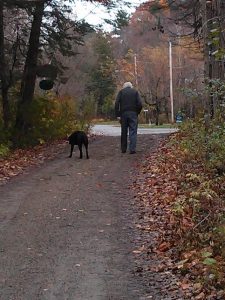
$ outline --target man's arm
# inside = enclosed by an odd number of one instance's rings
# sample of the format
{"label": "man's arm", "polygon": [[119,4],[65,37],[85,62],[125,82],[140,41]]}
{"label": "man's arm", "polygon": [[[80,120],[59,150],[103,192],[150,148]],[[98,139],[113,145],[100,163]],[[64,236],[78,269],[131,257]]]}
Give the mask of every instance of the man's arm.
{"label": "man's arm", "polygon": [[115,105],[115,113],[116,117],[120,117],[120,105],[121,91],[117,94]]}
{"label": "man's arm", "polygon": [[138,91],[137,92],[136,101],[137,108],[137,112],[139,115],[142,109],[142,103],[140,95]]}

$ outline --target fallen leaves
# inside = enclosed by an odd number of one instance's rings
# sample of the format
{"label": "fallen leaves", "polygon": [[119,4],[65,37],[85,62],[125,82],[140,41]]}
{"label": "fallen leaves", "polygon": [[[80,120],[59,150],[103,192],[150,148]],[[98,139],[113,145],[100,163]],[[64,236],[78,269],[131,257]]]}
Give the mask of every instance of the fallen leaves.
{"label": "fallen leaves", "polygon": [[164,242],[160,244],[157,250],[160,252],[165,252],[171,248],[171,244],[168,242]]}
{"label": "fallen leaves", "polygon": [[143,257],[143,263],[152,262],[147,266],[139,266],[140,272],[165,272],[170,270],[180,278],[178,285],[184,294],[184,299],[224,299],[225,295],[222,289],[225,288],[224,272],[225,268],[225,252],[217,251],[219,255],[215,256],[216,242],[220,250],[224,239],[221,234],[225,232],[225,226],[219,228],[221,240],[213,233],[217,225],[218,216],[225,212],[225,203],[221,201],[225,188],[225,182],[223,178],[215,179],[212,174],[208,174],[199,161],[188,162],[179,147],[171,146],[167,141],[163,141],[156,151],[146,156],[139,168],[133,186],[136,196],[136,204],[138,208],[138,220],[135,225],[140,235],[140,241],[144,246],[133,251],[134,255]]}
{"label": "fallen leaves", "polygon": [[[0,158],[0,184],[4,183],[11,178],[20,174],[30,167],[42,164],[46,160],[52,159],[58,154],[63,152],[67,143],[66,139],[57,140],[53,141],[40,145],[26,149],[17,149],[10,154],[7,158]],[[95,135],[91,134],[88,138],[92,141],[96,139]],[[59,174],[59,176],[66,176],[69,174]],[[45,180],[44,178],[39,180]]]}
{"label": "fallen leaves", "polygon": [[0,160],[0,182],[2,183],[19,174],[29,167],[41,164],[47,159],[51,159],[55,157],[58,153],[64,150],[67,141],[62,140],[58,140],[50,143],[47,143],[43,145],[39,145],[32,148],[26,149],[18,149],[12,152],[10,156],[6,158]]}
{"label": "fallen leaves", "polygon": [[181,284],[181,288],[184,290],[188,289],[192,286],[188,283],[184,283],[186,282],[182,283]]}

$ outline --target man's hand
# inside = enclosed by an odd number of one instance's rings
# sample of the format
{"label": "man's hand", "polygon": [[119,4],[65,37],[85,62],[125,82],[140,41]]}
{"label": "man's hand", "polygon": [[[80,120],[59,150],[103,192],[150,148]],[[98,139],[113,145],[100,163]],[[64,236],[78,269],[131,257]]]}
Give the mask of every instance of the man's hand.
{"label": "man's hand", "polygon": [[117,119],[121,125],[121,117],[117,117]]}

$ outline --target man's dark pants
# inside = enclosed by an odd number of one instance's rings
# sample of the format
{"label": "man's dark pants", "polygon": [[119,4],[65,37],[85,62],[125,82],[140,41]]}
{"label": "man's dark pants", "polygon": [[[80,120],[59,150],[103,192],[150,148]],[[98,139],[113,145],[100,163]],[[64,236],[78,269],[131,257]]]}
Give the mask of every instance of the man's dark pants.
{"label": "man's dark pants", "polygon": [[127,142],[128,128],[129,130],[129,151],[131,152],[135,152],[136,150],[137,133],[138,121],[138,117],[136,112],[132,111],[127,111],[123,113],[121,117],[121,150],[122,152],[126,152],[127,148]]}

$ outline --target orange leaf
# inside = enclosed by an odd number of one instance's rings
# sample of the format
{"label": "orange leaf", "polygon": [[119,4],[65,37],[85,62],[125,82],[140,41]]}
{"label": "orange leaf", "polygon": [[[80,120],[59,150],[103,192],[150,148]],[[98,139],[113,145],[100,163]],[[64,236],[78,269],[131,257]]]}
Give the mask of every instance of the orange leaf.
{"label": "orange leaf", "polygon": [[168,242],[163,242],[163,243],[159,245],[158,249],[160,252],[164,252],[170,249],[171,244]]}

